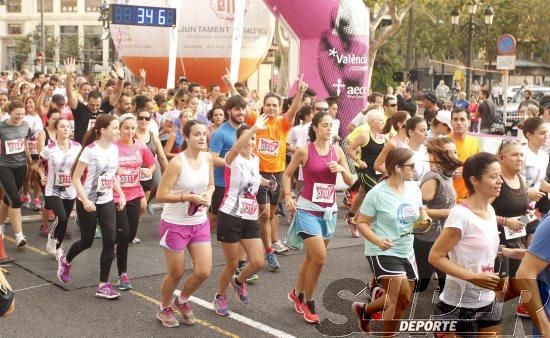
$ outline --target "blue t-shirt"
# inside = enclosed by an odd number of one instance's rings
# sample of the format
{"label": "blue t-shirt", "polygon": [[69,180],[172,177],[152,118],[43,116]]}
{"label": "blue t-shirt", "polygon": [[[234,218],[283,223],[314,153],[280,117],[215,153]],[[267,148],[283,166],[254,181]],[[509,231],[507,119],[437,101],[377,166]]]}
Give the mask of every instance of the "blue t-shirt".
{"label": "blue t-shirt", "polygon": [[[537,279],[538,281],[540,295],[547,317],[550,318],[550,275],[550,245],[547,244],[550,242],[550,216],[544,218],[538,226],[528,250],[532,254],[548,263],[547,267],[539,275]],[[533,334],[538,335],[537,329],[533,326]]]}
{"label": "blue t-shirt", "polygon": [[461,99],[457,99],[454,104],[455,108],[462,108],[468,110],[470,105],[469,101]]}
{"label": "blue t-shirt", "polygon": [[[237,129],[233,128],[229,122],[230,121],[226,121],[215,131],[211,139],[210,146],[210,151],[215,153],[219,153],[220,158],[224,158],[226,154],[232,147],[236,141],[236,133]],[[225,187],[225,183],[224,176],[225,167],[215,167],[214,170],[215,186]]]}
{"label": "blue t-shirt", "polygon": [[422,195],[417,183],[413,181],[409,181],[405,182],[405,190],[401,195],[394,191],[387,183],[387,181],[382,181],[368,192],[362,204],[360,212],[365,215],[374,218],[371,230],[381,238],[390,238],[395,246],[387,250],[383,251],[377,246],[365,239],[365,256],[371,256],[384,255],[408,258],[414,254],[413,247],[413,235],[400,236],[409,232],[412,228],[413,222],[419,217],[419,209],[422,205]]}

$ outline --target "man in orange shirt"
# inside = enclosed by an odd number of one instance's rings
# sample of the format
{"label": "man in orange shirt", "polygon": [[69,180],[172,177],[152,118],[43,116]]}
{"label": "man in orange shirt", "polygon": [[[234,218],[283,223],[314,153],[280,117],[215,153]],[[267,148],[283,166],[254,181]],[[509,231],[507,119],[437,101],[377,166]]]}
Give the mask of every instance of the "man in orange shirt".
{"label": "man in orange shirt", "polygon": [[[302,80],[304,75],[301,75],[298,85],[298,91],[288,111],[283,116],[279,116],[282,103],[281,97],[272,92],[265,94],[262,112],[268,118],[266,122],[266,129],[257,132],[255,153],[259,156],[260,175],[265,178],[276,182],[276,188],[272,190],[268,187],[260,187],[257,194],[257,201],[259,205],[259,220],[261,228],[261,234],[266,253],[266,257],[270,271],[278,270],[280,266],[275,255],[275,251],[280,253],[288,250],[278,238],[271,238],[273,234],[278,234],[279,220],[276,213],[281,191],[281,178],[286,166],[286,142],[287,136],[294,124],[294,120],[307,86]],[[256,112],[250,110],[245,121],[249,125],[254,125],[258,116]]]}
{"label": "man in orange shirt", "polygon": [[[451,112],[452,139],[456,146],[457,154],[460,161],[465,162],[467,158],[480,152],[480,146],[477,138],[467,134],[470,124],[470,112],[463,108],[458,108]],[[453,182],[456,193],[456,198],[457,204],[468,197],[468,192],[462,174],[462,168],[459,168],[455,173]]]}

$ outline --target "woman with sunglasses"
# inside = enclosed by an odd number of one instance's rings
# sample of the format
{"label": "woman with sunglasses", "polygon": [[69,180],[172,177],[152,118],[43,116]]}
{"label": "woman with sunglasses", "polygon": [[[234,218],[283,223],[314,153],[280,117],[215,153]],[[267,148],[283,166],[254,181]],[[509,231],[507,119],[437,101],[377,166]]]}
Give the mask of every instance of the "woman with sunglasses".
{"label": "woman with sunglasses", "polygon": [[46,203],[53,211],[56,218],[49,233],[46,247],[46,251],[50,254],[55,255],[57,261],[64,254],[62,245],[63,241],[66,236],[68,220],[73,208],[77,193],[72,182],[70,171],[76,159],[82,148],[80,144],[69,139],[71,132],[69,121],[58,116],[56,120],[52,122],[52,116],[61,115],[57,112],[49,116],[48,123],[51,123],[55,131],[53,134],[49,130],[48,135],[54,135],[55,140],[50,139],[48,145],[41,149],[40,154],[41,158],[47,161],[47,176],[42,176],[42,182],[45,182],[45,189],[44,194]]}
{"label": "woman with sunglasses", "polygon": [[176,127],[175,123],[170,133],[165,146],[164,145],[164,150],[166,157],[170,160],[185,149],[185,139],[184,134],[182,131],[184,125],[189,121],[193,119],[192,111],[189,109],[185,109],[179,114],[179,119],[180,127]]}
{"label": "woman with sunglasses", "polygon": [[[332,145],[332,116],[327,112],[321,112],[314,115],[309,131],[309,144],[297,150],[283,175],[282,181],[285,203],[289,213],[295,213],[294,219],[288,233],[288,244],[298,248],[305,248],[306,256],[301,265],[294,288],[288,293],[287,297],[293,304],[296,312],[303,315],[305,321],[312,324],[318,324],[320,320],[315,308],[314,295],[322,269],[325,263],[327,252],[326,248],[334,235],[336,223],[337,209],[335,184],[337,175],[341,174],[346,184],[350,185],[354,183],[354,179],[350,173],[344,153],[338,146]],[[291,197],[291,178],[300,165],[303,167],[304,184],[297,202]]]}
{"label": "woman with sunglasses", "polygon": [[443,290],[445,282],[446,275],[429,264],[428,259],[429,253],[435,241],[441,232],[444,223],[451,209],[455,204],[456,194],[454,190],[452,178],[456,169],[460,167],[462,163],[457,157],[455,144],[449,138],[437,138],[428,140],[426,147],[429,158],[430,170],[425,174],[420,183],[420,187],[422,194],[422,199],[426,206],[428,215],[432,218],[433,222],[432,226],[426,233],[415,235],[414,242],[414,249],[419,275],[419,280],[416,291],[421,292],[425,291],[429,285],[434,269],[437,274],[439,290]]}
{"label": "woman with sunglasses", "polygon": [[[84,137],[83,148],[77,157],[71,171],[72,182],[77,192],[76,210],[81,232],[81,239],[73,244],[66,255],[61,256],[58,261],[58,278],[64,283],[69,283],[71,263],[80,253],[92,246],[94,240],[95,230],[98,223],[101,229],[103,247],[101,252],[99,284],[95,294],[97,298],[112,299],[120,297],[120,293],[114,289],[109,280],[109,275],[114,255],[114,246],[116,242],[116,209],[123,210],[126,202],[124,194],[116,177],[119,151],[115,143],[119,136],[119,122],[115,115],[100,114],[97,118],[94,126]],[[120,196],[116,208],[113,198],[113,189]]]}
{"label": "woman with sunglasses", "polygon": [[379,155],[376,159],[374,165],[374,169],[382,174],[386,174],[385,161],[387,155],[392,149],[399,148],[408,148],[409,141],[406,130],[406,123],[410,116],[408,112],[404,111],[398,111],[393,114],[391,118],[387,119],[381,133],[388,134],[392,133],[392,127],[396,134],[387,142]]}
{"label": "woman with sunglasses", "polygon": [[[120,137],[116,142],[118,149],[118,167],[117,174],[126,202],[124,208],[117,211],[116,219],[117,229],[117,265],[119,274],[119,278],[116,283],[117,288],[122,291],[133,289],[127,272],[128,245],[136,236],[142,204],[145,205],[143,188],[140,183],[140,176],[151,177],[155,169],[155,163],[153,155],[143,142],[134,138],[137,125],[135,116],[130,112],[119,117]],[[119,203],[121,196],[115,191],[113,196],[116,205]]]}
{"label": "woman with sunglasses", "polygon": [[159,137],[154,133],[149,130],[149,124],[151,120],[151,113],[145,110],[138,113],[137,118],[137,124],[138,126],[134,138],[142,141],[149,149],[155,157],[155,169],[151,176],[141,176],[140,181],[144,191],[146,205],[142,205],[142,213],[145,207],[147,207],[149,214],[153,213],[150,202],[154,197],[160,180],[161,174],[168,165],[168,161],[165,154]]}
{"label": "woman with sunglasses", "polygon": [[357,218],[359,232],[365,237],[365,255],[377,281],[385,291],[384,295],[367,304],[358,302],[352,303],[352,309],[358,317],[360,329],[365,332],[370,332],[369,321],[374,313],[382,311],[383,329],[385,333],[397,332],[399,325],[399,320],[410,304],[415,283],[418,278],[413,247],[413,236],[411,232],[413,224],[420,216],[426,217],[425,208],[422,207],[422,198],[420,189],[414,180],[414,171],[413,152],[406,148],[395,148],[389,151],[385,159],[385,166],[387,173],[387,178],[380,182],[368,192],[364,200]]}
{"label": "woman with sunglasses", "polygon": [[[188,300],[192,295],[210,275],[212,267],[212,252],[210,234],[210,226],[207,218],[206,211],[211,202],[212,195],[214,191],[213,158],[207,150],[207,129],[205,125],[195,120],[190,120],[183,127],[183,133],[187,140],[188,146],[184,151],[176,155],[169,163],[161,179],[157,194],[157,200],[164,205],[159,225],[160,245],[163,249],[167,267],[167,274],[161,284],[161,303],[156,314],[157,319],[166,327],[174,327],[179,326],[179,322],[174,315],[174,310],[179,311],[185,324],[190,325],[194,324],[196,320]],[[187,279],[179,296],[172,300],[173,293],[183,276],[185,267],[185,248],[189,251],[192,262],[192,273]]]}

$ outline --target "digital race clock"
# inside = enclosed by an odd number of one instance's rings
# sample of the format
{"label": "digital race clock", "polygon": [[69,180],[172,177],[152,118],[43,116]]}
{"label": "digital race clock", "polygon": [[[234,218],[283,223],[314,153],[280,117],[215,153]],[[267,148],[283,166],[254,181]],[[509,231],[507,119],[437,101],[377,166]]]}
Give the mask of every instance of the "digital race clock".
{"label": "digital race clock", "polygon": [[151,26],[160,27],[176,27],[176,9],[174,8],[139,6],[115,4],[110,4],[110,18],[112,24],[123,25]]}

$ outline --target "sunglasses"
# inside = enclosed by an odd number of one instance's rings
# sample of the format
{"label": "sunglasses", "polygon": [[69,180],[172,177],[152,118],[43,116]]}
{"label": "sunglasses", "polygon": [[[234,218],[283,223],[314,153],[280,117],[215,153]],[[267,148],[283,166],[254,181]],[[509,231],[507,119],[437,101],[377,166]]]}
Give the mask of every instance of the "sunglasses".
{"label": "sunglasses", "polygon": [[414,168],[415,166],[415,164],[402,164],[398,166],[403,167],[407,167]]}
{"label": "sunglasses", "polygon": [[315,111],[320,112],[327,112],[328,110],[328,108],[316,107],[315,106]]}
{"label": "sunglasses", "polygon": [[151,117],[142,116],[138,116],[138,120],[142,120],[149,121],[151,120]]}
{"label": "sunglasses", "polygon": [[512,138],[504,138],[501,142],[498,149],[497,154],[499,154],[501,153],[504,146],[507,145],[512,144],[516,145],[520,145],[521,144],[519,141],[519,140]]}

